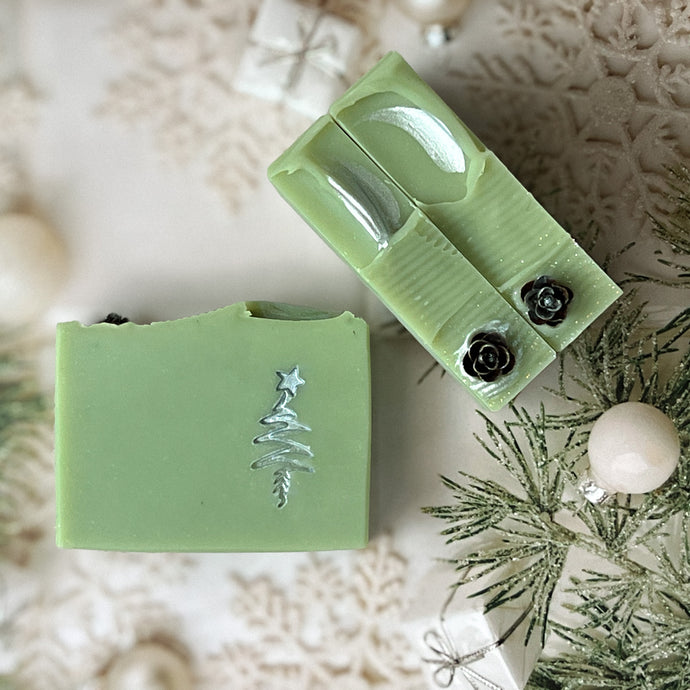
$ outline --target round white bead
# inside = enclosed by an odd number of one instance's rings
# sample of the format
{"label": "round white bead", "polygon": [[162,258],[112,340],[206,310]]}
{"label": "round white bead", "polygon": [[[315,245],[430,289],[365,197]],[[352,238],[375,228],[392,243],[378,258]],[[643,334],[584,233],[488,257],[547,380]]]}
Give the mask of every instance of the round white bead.
{"label": "round white bead", "polygon": [[45,311],[54,299],[66,276],[66,258],[63,246],[53,229],[37,218],[26,214],[13,213],[0,216],[0,327],[13,327],[27,323]]}
{"label": "round white bead", "polygon": [[646,493],[661,486],[672,474],[677,466],[680,454],[680,445],[678,433],[670,418],[652,405],[636,402],[627,402],[615,406],[605,412],[593,425],[588,442],[590,473],[597,485],[611,493],[615,492],[633,494]]}
{"label": "round white bead", "polygon": [[106,690],[131,690],[135,688],[139,690],[189,690],[193,687],[191,673],[187,663],[181,656],[167,647],[153,642],[140,644],[118,657],[111,665],[106,674]]}
{"label": "round white bead", "polygon": [[471,0],[395,0],[395,3],[402,12],[422,24],[439,24],[446,27],[451,25],[459,20],[470,1]]}

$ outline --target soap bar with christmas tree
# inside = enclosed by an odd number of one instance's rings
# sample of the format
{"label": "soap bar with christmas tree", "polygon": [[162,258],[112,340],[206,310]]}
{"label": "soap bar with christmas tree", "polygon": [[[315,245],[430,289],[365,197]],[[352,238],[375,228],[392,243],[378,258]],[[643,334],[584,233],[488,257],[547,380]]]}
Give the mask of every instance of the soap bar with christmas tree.
{"label": "soap bar with christmas tree", "polygon": [[560,351],[574,339],[621,294],[620,290],[556,222],[495,156],[476,137],[444,102],[397,53],[390,53],[331,106],[330,115],[385,174],[396,182],[417,207],[422,210],[450,241],[556,351]]}
{"label": "soap bar with christmas tree", "polygon": [[370,380],[367,324],[347,312],[338,315],[272,303],[248,302],[189,318],[146,325],[104,323],[86,327],[76,322],[59,324],[57,332],[56,437],[57,545],[63,547],[141,551],[284,551],[359,548],[367,543],[368,521],[370,429]]}

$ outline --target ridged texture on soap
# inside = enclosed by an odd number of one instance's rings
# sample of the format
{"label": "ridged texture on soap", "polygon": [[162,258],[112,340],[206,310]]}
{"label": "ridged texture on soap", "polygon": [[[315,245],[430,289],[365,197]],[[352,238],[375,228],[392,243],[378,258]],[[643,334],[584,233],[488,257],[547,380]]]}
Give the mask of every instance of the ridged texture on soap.
{"label": "ridged texture on soap", "polygon": [[448,238],[489,281],[499,289],[515,275],[537,263],[565,243],[572,244],[572,240],[494,156],[487,157],[483,173],[475,186],[471,197],[453,204],[421,205],[423,210]]}
{"label": "ridged texture on soap", "polygon": [[[417,214],[399,233],[394,243],[369,266],[360,272],[361,276],[403,323],[450,373],[463,382],[480,402],[492,410],[499,409],[513,398],[534,376],[555,359],[556,354],[485,279],[422,214]],[[505,336],[517,362],[512,370],[489,384],[467,374],[462,365],[471,337],[480,331],[493,331]]]}
{"label": "ridged texture on soap", "polygon": [[412,327],[420,338],[431,340],[442,326],[479,286],[483,279],[443,235],[420,214],[416,214],[400,233],[395,242],[369,266],[361,271],[361,275],[384,299],[387,304],[404,319],[408,327]]}

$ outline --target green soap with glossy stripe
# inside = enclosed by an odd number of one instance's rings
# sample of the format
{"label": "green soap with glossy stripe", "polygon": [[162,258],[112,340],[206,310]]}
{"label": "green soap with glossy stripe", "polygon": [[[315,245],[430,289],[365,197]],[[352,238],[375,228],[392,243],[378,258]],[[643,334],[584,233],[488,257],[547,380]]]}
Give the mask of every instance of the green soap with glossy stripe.
{"label": "green soap with glossy stripe", "polygon": [[[497,409],[515,395],[555,358],[555,353],[536,332],[528,327],[512,307],[421,211],[414,206],[371,162],[340,128],[327,118],[321,118],[269,169],[273,184],[338,254],[349,262],[363,281],[445,368],[465,384],[476,397],[490,409]],[[436,338],[450,320],[459,325],[458,313],[464,313],[473,305],[469,313],[477,316],[476,322],[466,318],[462,323],[466,330],[457,332],[462,342],[491,323],[513,324],[510,334],[515,345],[534,354],[529,358],[518,358],[494,395],[491,384],[470,376],[458,364],[458,352],[445,350],[447,341],[442,339],[440,348],[435,345]]]}
{"label": "green soap with glossy stripe", "polygon": [[269,167],[269,178],[281,194],[357,273],[429,352],[489,409],[496,410],[510,401],[621,294],[620,290],[438,96],[397,53],[390,53],[348,90],[333,106]]}
{"label": "green soap with glossy stripe", "polygon": [[61,323],[57,330],[56,404],[56,540],[59,547],[136,551],[291,551],[362,548],[368,536],[370,425],[371,414],[368,328],[364,322],[347,312],[338,315],[273,303],[246,302],[198,316],[147,325]]}
{"label": "green soap with glossy stripe", "polygon": [[[487,149],[445,103],[397,53],[390,53],[331,106],[330,116],[390,179],[395,180],[406,194],[515,309],[529,318],[529,311],[521,296],[522,286],[544,275],[558,281],[562,275],[567,275],[577,317],[563,319],[560,323],[538,328],[540,335],[557,351],[562,350],[620,296],[621,290],[575,243],[571,237],[546,211],[507,169],[495,155]],[[523,282],[516,287],[516,278]]]}

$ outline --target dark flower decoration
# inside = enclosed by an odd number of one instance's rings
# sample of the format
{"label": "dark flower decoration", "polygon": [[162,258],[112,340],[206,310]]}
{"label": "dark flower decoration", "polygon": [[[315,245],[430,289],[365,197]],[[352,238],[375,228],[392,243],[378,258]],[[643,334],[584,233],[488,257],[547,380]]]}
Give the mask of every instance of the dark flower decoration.
{"label": "dark flower decoration", "polygon": [[129,319],[118,314],[114,312],[110,312],[104,320],[103,320],[98,323],[106,323],[116,325],[121,325],[129,322]]}
{"label": "dark flower decoration", "polygon": [[480,332],[472,337],[468,350],[463,359],[463,367],[466,373],[485,382],[492,382],[502,375],[506,374],[511,371],[515,363],[515,358],[503,337],[497,332]]}
{"label": "dark flower decoration", "polygon": [[546,324],[554,327],[562,323],[566,317],[568,305],[574,296],[570,288],[555,281],[547,276],[541,276],[535,280],[528,282],[522,287],[521,296],[528,309],[528,314],[531,321],[538,325]]}

